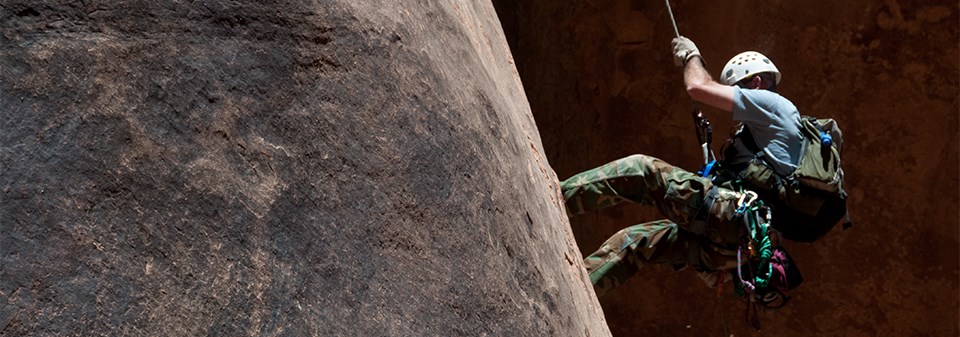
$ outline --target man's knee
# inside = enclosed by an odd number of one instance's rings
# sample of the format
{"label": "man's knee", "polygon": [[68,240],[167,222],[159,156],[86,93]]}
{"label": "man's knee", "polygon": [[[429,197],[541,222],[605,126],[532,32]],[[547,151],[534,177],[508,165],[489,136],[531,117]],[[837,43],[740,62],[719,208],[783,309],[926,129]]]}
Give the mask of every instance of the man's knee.
{"label": "man's knee", "polygon": [[649,166],[658,161],[662,161],[655,157],[647,155],[641,154],[634,154],[617,160],[618,165],[641,166]]}
{"label": "man's knee", "polygon": [[617,171],[626,175],[637,175],[650,176],[668,174],[673,171],[676,167],[658,158],[652,156],[640,154],[635,154],[616,161]]}

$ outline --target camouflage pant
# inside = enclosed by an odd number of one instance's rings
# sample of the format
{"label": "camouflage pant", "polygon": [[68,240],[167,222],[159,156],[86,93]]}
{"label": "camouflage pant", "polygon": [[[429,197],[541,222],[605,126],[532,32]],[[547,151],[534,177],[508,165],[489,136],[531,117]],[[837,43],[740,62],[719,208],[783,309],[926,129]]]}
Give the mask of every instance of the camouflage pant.
{"label": "camouflage pant", "polygon": [[[702,210],[705,194],[714,187],[710,180],[670,165],[656,158],[642,155],[633,155],[573,176],[561,183],[568,214],[573,216],[628,201],[657,207],[669,219],[638,224],[624,229],[615,234],[584,261],[597,295],[601,296],[611,289],[624,282],[641,268],[644,262],[669,264],[680,268],[691,262],[691,252],[700,270],[728,270],[736,267],[735,251],[731,249],[739,243],[740,222],[734,220],[736,204],[742,193],[717,187],[716,200],[709,211]],[[707,223],[701,236],[691,232],[691,225],[698,211],[705,215]]]}

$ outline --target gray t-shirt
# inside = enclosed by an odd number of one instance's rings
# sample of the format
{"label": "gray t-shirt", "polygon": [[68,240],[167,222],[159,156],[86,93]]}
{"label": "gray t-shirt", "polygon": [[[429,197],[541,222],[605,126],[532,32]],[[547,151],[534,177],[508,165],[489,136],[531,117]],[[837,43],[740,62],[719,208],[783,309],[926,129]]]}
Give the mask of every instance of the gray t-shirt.
{"label": "gray t-shirt", "polygon": [[[782,175],[789,175],[796,169],[799,162],[803,144],[803,137],[801,132],[800,115],[794,104],[785,98],[774,92],[766,90],[756,90],[744,89],[734,86],[734,107],[732,115],[734,120],[741,121],[753,136],[755,142],[775,171]],[[733,144],[741,155],[753,153],[738,140]]]}

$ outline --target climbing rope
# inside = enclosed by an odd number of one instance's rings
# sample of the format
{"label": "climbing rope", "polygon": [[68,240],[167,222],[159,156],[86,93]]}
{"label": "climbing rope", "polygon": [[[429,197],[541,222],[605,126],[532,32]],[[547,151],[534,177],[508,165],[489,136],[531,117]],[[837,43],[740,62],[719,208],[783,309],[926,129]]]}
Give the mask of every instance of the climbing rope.
{"label": "climbing rope", "polygon": [[786,300],[782,292],[786,284],[786,274],[783,266],[784,254],[774,247],[771,237],[775,232],[770,226],[772,212],[758,197],[756,193],[751,191],[743,191],[737,203],[736,217],[742,220],[744,225],[742,233],[741,245],[737,250],[737,292],[744,294],[748,301],[745,318],[756,330],[760,330],[757,305],[769,308],[778,308],[784,304]]}
{"label": "climbing rope", "polygon": [[[705,177],[708,176],[715,162],[715,157],[710,147],[712,140],[712,127],[710,122],[702,112],[697,101],[692,101],[693,109],[692,114],[696,131],[698,143],[700,144],[704,160],[704,169],[702,169],[700,175]],[[669,1],[665,0],[666,5],[670,20],[676,37],[681,38]]]}
{"label": "climbing rope", "polygon": [[[738,266],[738,276],[745,289],[752,294],[758,288],[762,289],[768,287],[773,271],[773,266],[769,263],[773,253],[773,248],[768,230],[771,214],[770,210],[760,201],[756,193],[751,191],[745,191],[738,200],[737,217],[743,219],[747,236],[743,245],[737,250]],[[752,271],[756,274],[751,277],[744,278],[743,269],[743,250],[747,250],[747,260],[757,259],[758,270]],[[759,216],[761,212],[765,213],[765,217]]]}

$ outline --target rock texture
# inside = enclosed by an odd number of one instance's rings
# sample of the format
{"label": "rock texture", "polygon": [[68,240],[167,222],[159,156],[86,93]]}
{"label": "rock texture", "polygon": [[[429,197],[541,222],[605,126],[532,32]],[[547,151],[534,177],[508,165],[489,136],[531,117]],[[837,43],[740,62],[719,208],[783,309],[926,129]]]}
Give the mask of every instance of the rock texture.
{"label": "rock texture", "polygon": [[[706,57],[709,70],[716,76],[729,58],[741,51],[752,49],[768,54],[784,74],[780,91],[808,115],[836,117],[845,132],[845,162],[855,226],[846,232],[836,229],[820,242],[809,244],[787,243],[807,279],[786,309],[760,314],[764,335],[791,336],[958,336],[960,247],[958,110],[960,63],[957,2],[898,0],[842,2],[802,1],[727,1],[673,0],[672,4],[681,33],[693,39]],[[700,161],[690,115],[690,102],[683,89],[679,70],[672,65],[669,43],[674,34],[663,1],[625,0],[566,2],[540,1],[495,1],[540,130],[548,159],[561,179],[631,153],[651,154],[688,169],[697,170]],[[673,273],[668,267],[652,267],[601,301],[614,336],[722,336],[725,324],[737,336],[754,334],[742,319],[744,306],[728,296],[719,298],[690,272]],[[654,210],[628,206],[572,220],[580,251],[587,255],[612,233],[629,225],[662,217]],[[716,110],[706,110],[716,128],[715,146],[725,139],[730,118]]]}
{"label": "rock texture", "polygon": [[559,199],[556,176],[546,162],[536,128],[493,7],[485,1],[395,2],[362,1],[8,1],[0,5],[0,335],[261,336],[610,335],[593,295]]}

